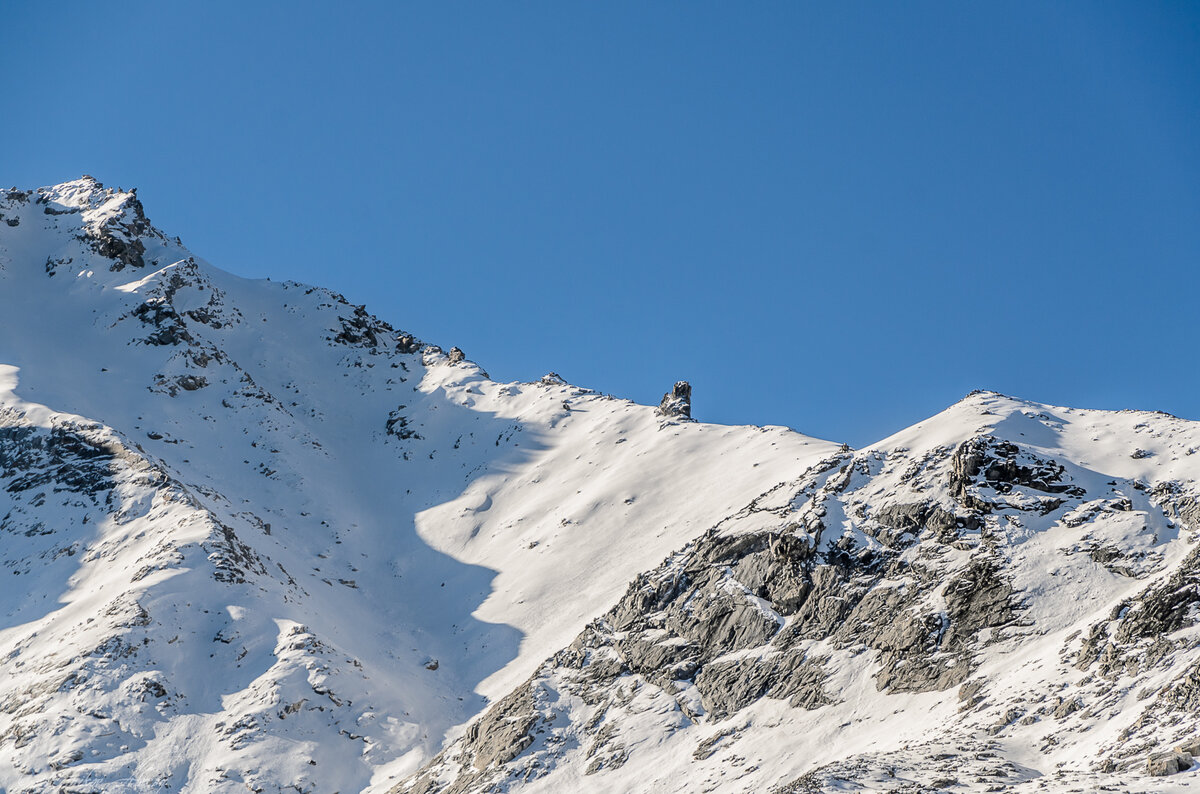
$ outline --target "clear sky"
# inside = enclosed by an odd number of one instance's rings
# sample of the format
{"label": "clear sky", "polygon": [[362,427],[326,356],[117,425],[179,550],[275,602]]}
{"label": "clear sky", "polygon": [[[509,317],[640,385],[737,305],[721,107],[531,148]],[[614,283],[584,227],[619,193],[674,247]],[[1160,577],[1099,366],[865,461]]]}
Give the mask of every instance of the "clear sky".
{"label": "clear sky", "polygon": [[460,346],[499,380],[531,380],[552,369],[576,384],[652,403],[678,378],[693,381],[696,416],[724,423],[777,424],[856,445],[871,443],[983,387],[1063,406],[1159,409],[1200,420],[1200,3],[1131,2],[677,3],[616,2],[342,3],[8,3],[0,27],[0,184],[33,187],[91,174],[107,184],[138,188],[151,220],[217,266],[243,275],[321,283],[429,342]]}

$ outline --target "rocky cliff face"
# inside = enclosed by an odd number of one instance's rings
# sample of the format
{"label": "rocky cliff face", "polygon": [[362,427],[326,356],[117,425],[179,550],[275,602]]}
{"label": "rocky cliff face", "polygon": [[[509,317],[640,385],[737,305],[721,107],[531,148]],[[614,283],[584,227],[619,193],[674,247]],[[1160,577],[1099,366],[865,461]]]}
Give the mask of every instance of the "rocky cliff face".
{"label": "rocky cliff face", "polygon": [[[1065,411],[984,393],[973,396],[922,428],[866,450],[829,456],[796,481],[763,494],[631,584],[618,604],[596,620],[396,792],[671,790],[675,791],[1004,790],[1145,783],[1149,752],[1185,741],[1197,731],[1193,699],[1196,653],[1195,566],[1196,484],[1175,477],[1193,470],[1195,427],[1165,416]],[[1153,479],[1133,476],[1138,466],[1087,465],[1067,440],[1109,445],[1124,431],[1172,439],[1176,453],[1157,462]],[[1125,460],[1140,459],[1131,443]]]}
{"label": "rocky cliff face", "polygon": [[137,196],[84,179],[51,188],[0,193],[0,577],[0,789],[13,792],[310,792],[1004,790],[1182,790],[1189,777],[1200,705],[1199,425],[1158,414],[1063,410],[982,392],[897,435],[857,452],[780,428],[727,428],[691,421],[690,385],[679,382],[655,409],[576,388],[552,373],[536,383],[495,383],[456,347],[445,353],[320,287],[241,280],[212,266],[151,225]]}

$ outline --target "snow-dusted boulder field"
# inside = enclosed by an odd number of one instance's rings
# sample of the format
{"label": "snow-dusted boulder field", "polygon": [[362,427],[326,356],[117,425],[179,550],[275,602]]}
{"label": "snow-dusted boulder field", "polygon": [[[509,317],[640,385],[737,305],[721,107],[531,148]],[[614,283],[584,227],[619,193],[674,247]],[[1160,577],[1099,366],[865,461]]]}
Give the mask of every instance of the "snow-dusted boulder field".
{"label": "snow-dusted boulder field", "polygon": [[713,426],[689,418],[690,387],[666,382],[662,407],[643,406],[570,385],[552,374],[535,383],[497,383],[455,347],[443,352],[317,286],[242,279],[213,267],[149,223],[136,196],[86,178],[47,189],[0,191],[0,791],[15,792],[701,792],[1190,790],[1200,754],[1200,425],[1161,414],[1060,409],[980,391],[917,426],[858,451],[779,428]]}

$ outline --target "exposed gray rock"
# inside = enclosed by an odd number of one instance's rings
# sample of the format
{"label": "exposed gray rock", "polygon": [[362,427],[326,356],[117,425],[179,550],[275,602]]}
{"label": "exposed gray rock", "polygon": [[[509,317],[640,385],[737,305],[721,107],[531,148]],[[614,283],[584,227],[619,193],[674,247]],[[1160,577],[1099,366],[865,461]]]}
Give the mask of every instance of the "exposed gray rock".
{"label": "exposed gray rock", "polygon": [[93,237],[92,248],[101,256],[114,260],[113,270],[120,270],[127,266],[141,268],[145,267],[145,246],[141,239],[121,233],[123,229],[117,226],[107,226]]}
{"label": "exposed gray rock", "polygon": [[[1179,565],[1172,575],[1148,588],[1132,599],[1122,603],[1110,621],[1097,622],[1082,641],[1076,659],[1076,666],[1084,670],[1097,663],[1101,674],[1110,677],[1154,665],[1175,649],[1166,635],[1193,624],[1193,616],[1200,603],[1200,549],[1194,549]],[[1147,647],[1139,646],[1137,654],[1131,656],[1127,649],[1143,640],[1154,641]],[[1116,622],[1115,632],[1111,626],[1112,620]]]}
{"label": "exposed gray rock", "polygon": [[[813,468],[793,486],[792,499],[757,499],[738,516],[759,516],[742,531],[713,529],[634,582],[617,604],[544,665],[540,674],[554,679],[558,699],[587,704],[596,716],[592,723],[566,725],[563,741],[583,748],[604,748],[633,691],[657,710],[676,708],[680,721],[726,720],[763,698],[782,700],[797,708],[820,709],[838,703],[838,692],[826,688],[831,671],[858,657],[884,693],[919,693],[959,687],[960,710],[991,714],[981,734],[998,734],[1053,719],[1071,724],[1107,706],[1092,688],[1031,704],[985,689],[985,680],[971,677],[985,643],[1009,641],[1008,627],[1019,628],[1020,602],[1005,569],[1007,558],[995,540],[996,527],[1021,526],[1022,512],[1044,513],[1087,496],[1062,465],[992,436],[981,435],[964,443],[923,452],[919,460],[890,461],[880,451],[844,452]],[[1146,606],[1120,608],[1115,630],[1138,647],[1139,665],[1153,664],[1176,650],[1170,639],[1152,632],[1186,624],[1195,576],[1181,572],[1145,593]],[[538,740],[518,750],[512,760],[458,791],[500,790],[523,776],[547,774],[562,758]],[[1154,707],[1171,712],[1200,708],[1200,664],[1190,674],[1164,688]],[[1119,494],[1107,493],[1063,512],[1081,525],[1108,511],[1135,509]],[[943,763],[921,769],[910,790],[939,790],[956,785],[959,771]],[[845,778],[834,768],[794,780],[779,791],[821,791],[829,781]],[[904,465],[903,488],[882,498],[867,488],[879,471],[894,471]],[[1001,787],[1037,774],[995,762],[984,770]],[[624,762],[626,750],[614,739],[611,765],[598,749],[584,764],[594,773]],[[527,734],[540,736],[554,718],[527,708]],[[1098,543],[1078,550],[1123,565],[1130,554],[1109,557],[1108,546]],[[696,758],[713,756],[725,736],[719,732],[697,746]],[[454,750],[460,758],[478,758],[481,750],[466,743]],[[446,776],[455,787],[479,770]],[[517,749],[524,742],[509,736],[504,746]],[[530,684],[525,697],[536,698],[539,684]],[[1143,614],[1126,628],[1120,626],[1136,612]],[[1181,491],[1175,502],[1189,506]]]}
{"label": "exposed gray rock", "polygon": [[1176,752],[1184,753],[1193,756],[1200,755],[1200,737],[1196,737],[1182,742],[1173,748]]}
{"label": "exposed gray rock", "polygon": [[981,523],[979,517],[973,513],[960,517],[935,504],[927,502],[898,503],[885,506],[876,512],[875,517],[880,524],[901,533],[911,533],[917,536],[928,529],[939,542],[949,543],[957,539],[959,529],[977,529]]}
{"label": "exposed gray rock", "polygon": [[395,339],[395,346],[396,352],[406,354],[412,354],[417,352],[422,348],[422,343],[411,334],[405,333],[398,333]]}
{"label": "exposed gray rock", "polygon": [[413,794],[456,794],[481,788],[500,771],[498,767],[512,760],[534,742],[532,732],[539,717],[533,695],[534,680],[531,679],[497,702],[467,728],[461,741],[461,761],[465,765],[460,774],[448,784],[438,779],[433,770],[447,759],[447,750],[440,754],[408,785],[400,784],[392,791]]}
{"label": "exposed gray rock", "polygon": [[702,647],[716,655],[756,647],[763,644],[778,631],[781,622],[778,615],[769,606],[765,606],[734,579],[718,571],[699,577],[696,585],[668,608],[665,623],[674,634]]}
{"label": "exposed gray rock", "polygon": [[678,381],[674,386],[672,390],[664,395],[657,410],[662,416],[680,419],[691,419],[691,384],[686,381]]}
{"label": "exposed gray rock", "polygon": [[1190,769],[1194,762],[1193,758],[1190,754],[1172,750],[1151,755],[1147,760],[1146,771],[1149,776],[1166,776]]}
{"label": "exposed gray rock", "polygon": [[[737,739],[740,732],[733,728],[727,728],[701,741],[693,752],[693,758],[697,760],[703,760],[712,756],[717,750],[719,746],[728,744]],[[730,742],[724,741],[728,738]]]}
{"label": "exposed gray rock", "polygon": [[1175,572],[1168,579],[1148,589],[1137,598],[1137,604],[1126,613],[1115,636],[1118,642],[1127,642],[1135,639],[1153,637],[1171,633],[1192,624],[1191,614],[1195,606],[1200,603],[1200,549],[1192,551]]}
{"label": "exposed gray rock", "polygon": [[132,316],[155,329],[143,341],[147,344],[159,346],[171,346],[192,342],[193,338],[181,316],[172,305],[164,302],[147,302],[138,305],[132,312]]}
{"label": "exposed gray rock", "polygon": [[[135,190],[121,196],[120,212],[109,215],[101,222],[90,221],[83,224],[80,236],[97,254],[112,261],[111,271],[120,271],[127,267],[142,268],[146,265],[144,257],[146,250],[143,238],[167,239],[158,230],[154,229],[145,215],[143,205],[137,198]],[[66,207],[53,203],[43,189],[39,189],[37,200],[46,215],[76,214],[83,210],[79,207]],[[92,179],[96,191],[104,191],[103,185]],[[117,194],[109,188],[105,193],[109,197]]]}
{"label": "exposed gray rock", "polygon": [[1083,705],[1081,700],[1077,697],[1063,698],[1053,711],[1053,716],[1058,719],[1062,719],[1082,709]]}
{"label": "exposed gray rock", "polygon": [[466,741],[475,747],[474,767],[483,771],[496,763],[503,763],[514,758],[534,741],[529,732],[537,718],[531,692],[528,686],[516,689],[512,696],[504,698],[478,721],[470,726],[466,733]]}
{"label": "exposed gray rock", "polygon": [[69,427],[55,426],[47,430],[12,426],[0,428],[0,478],[7,479],[6,491],[17,492],[52,486],[57,490],[68,490],[93,497],[112,490],[113,483],[111,470],[116,460],[129,457],[126,451],[111,442],[90,437]]}
{"label": "exposed gray rock", "polygon": [[[349,317],[339,316],[338,319],[341,326],[337,333],[331,340],[336,343],[349,346],[365,348],[374,351],[380,347],[381,341],[394,336],[395,330],[387,323],[370,314],[365,306],[352,306],[352,312]],[[334,296],[347,306],[350,305],[340,296]]]}
{"label": "exposed gray rock", "polygon": [[[1024,488],[1044,494],[1062,494],[1073,497],[1083,496],[1083,489],[1064,480],[1066,471],[1062,465],[1050,460],[1045,460],[1022,450],[1015,444],[986,435],[980,435],[963,442],[954,453],[950,483],[952,495],[959,504],[971,510],[989,512],[1006,502],[1002,497],[1017,488]],[[1043,497],[1041,510],[1043,514],[1060,506],[1064,501],[1060,498]]]}
{"label": "exposed gray rock", "polygon": [[393,436],[401,440],[416,439],[420,439],[423,437],[411,427],[409,418],[403,412],[408,407],[405,405],[401,405],[390,412],[388,418],[385,423],[385,432],[389,435]]}
{"label": "exposed gray rock", "polygon": [[1168,686],[1164,688],[1156,700],[1156,705],[1169,707],[1173,711],[1188,713],[1195,713],[1200,710],[1200,663],[1189,666],[1183,675],[1176,679]]}
{"label": "exposed gray rock", "polygon": [[995,723],[988,728],[988,733],[994,735],[1001,732],[1010,725],[1020,719],[1024,713],[1020,708],[1009,708],[1003,714]]}
{"label": "exposed gray rock", "polygon": [[791,651],[772,651],[760,658],[739,659],[731,662],[717,662],[705,666],[695,678],[695,684],[702,696],[707,713],[714,719],[723,719],[763,697],[786,700],[795,707],[813,709],[833,702],[832,696],[824,689],[828,674],[824,666],[825,658],[809,658],[803,652]]}

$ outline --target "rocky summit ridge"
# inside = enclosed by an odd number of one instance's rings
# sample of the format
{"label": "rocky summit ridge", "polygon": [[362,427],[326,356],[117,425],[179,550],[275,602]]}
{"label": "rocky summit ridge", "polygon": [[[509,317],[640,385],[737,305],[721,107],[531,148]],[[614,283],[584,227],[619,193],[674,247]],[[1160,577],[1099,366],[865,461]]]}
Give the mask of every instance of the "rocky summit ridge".
{"label": "rocky summit ridge", "polygon": [[694,421],[689,384],[680,381],[652,408],[573,386],[552,374],[534,383],[496,383],[456,347],[445,353],[320,287],[241,279],[212,266],[151,224],[138,197],[85,178],[46,189],[0,191],[0,578],[0,786],[8,792],[975,791],[1188,790],[1200,733],[1200,424],[1156,413],[1058,408],[979,391],[923,422],[859,451],[781,428],[725,427]]}

